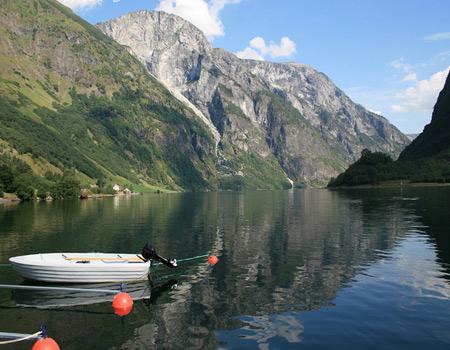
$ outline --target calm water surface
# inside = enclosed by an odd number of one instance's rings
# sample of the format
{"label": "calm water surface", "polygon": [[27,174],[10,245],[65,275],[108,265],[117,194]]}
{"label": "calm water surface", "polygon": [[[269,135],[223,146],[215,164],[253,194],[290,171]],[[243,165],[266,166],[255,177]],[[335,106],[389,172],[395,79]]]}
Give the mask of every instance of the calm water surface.
{"label": "calm water surface", "polygon": [[[87,251],[139,252],[146,241],[152,242],[161,254],[181,258],[212,252],[219,256],[220,262],[212,269],[203,260],[186,262],[177,270],[155,267],[150,283],[133,285],[144,299],[136,300],[133,312],[123,319],[111,313],[110,296],[0,291],[0,331],[34,333],[42,322],[48,326],[50,335],[65,349],[347,349],[450,349],[450,188],[413,188],[400,190],[359,190],[345,191],[309,190],[233,193],[196,193],[149,195],[81,201],[0,205],[0,283],[26,283],[6,265],[10,256],[40,252]],[[30,349],[32,343],[25,343],[9,349]]]}

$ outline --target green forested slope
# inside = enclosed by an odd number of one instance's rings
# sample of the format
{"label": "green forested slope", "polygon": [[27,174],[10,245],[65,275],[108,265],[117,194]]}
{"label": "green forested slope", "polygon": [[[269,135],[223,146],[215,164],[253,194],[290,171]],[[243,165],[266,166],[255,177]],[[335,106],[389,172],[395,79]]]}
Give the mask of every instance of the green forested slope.
{"label": "green forested slope", "polygon": [[144,67],[123,48],[104,35],[97,29],[73,14],[70,10],[53,0],[2,0],[0,8],[0,159],[19,158],[30,166],[36,176],[59,174],[69,170],[85,185],[102,177],[111,182],[140,184],[175,189],[202,189],[215,187],[217,177],[215,167],[214,142],[203,124],[196,119],[192,112],[179,102],[160,84],[145,71]]}

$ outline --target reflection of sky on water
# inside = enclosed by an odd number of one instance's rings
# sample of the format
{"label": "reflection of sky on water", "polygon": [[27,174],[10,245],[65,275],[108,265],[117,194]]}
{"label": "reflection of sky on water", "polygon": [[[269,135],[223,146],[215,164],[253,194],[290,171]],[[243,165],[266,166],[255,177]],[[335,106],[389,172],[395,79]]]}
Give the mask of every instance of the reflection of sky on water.
{"label": "reflection of sky on water", "polygon": [[[230,333],[237,333],[238,341],[235,345],[239,347],[244,345],[238,345],[239,342],[247,342],[256,343],[258,349],[265,350],[270,349],[271,340],[278,338],[291,344],[298,343],[301,341],[301,337],[303,330],[303,326],[300,320],[294,314],[288,313],[280,314],[262,316],[245,316],[238,318],[247,325],[245,325],[237,331],[233,331]],[[229,343],[228,345],[233,345]]]}
{"label": "reflection of sky on water", "polygon": [[[380,252],[384,257],[355,276],[350,284],[339,292],[333,301],[317,310],[298,312],[289,312],[259,316],[242,316],[237,318],[244,323],[242,327],[232,330],[215,332],[224,349],[231,348],[247,349],[256,348],[263,350],[273,349],[323,348],[324,343],[329,345],[333,344],[333,348],[352,349],[386,349],[406,346],[410,349],[444,349],[450,347],[449,317],[450,313],[450,286],[448,282],[448,276],[438,263],[434,244],[421,231],[412,231],[391,251]],[[436,345],[429,347],[426,343],[431,342]]]}
{"label": "reflection of sky on water", "polygon": [[378,278],[387,283],[402,285],[410,288],[412,294],[422,297],[439,298],[446,300],[450,298],[450,287],[447,280],[449,276],[437,262],[437,258],[434,244],[430,243],[429,238],[420,232],[414,232],[406,239],[402,241],[401,246],[391,253],[393,257],[391,261],[381,260],[372,268],[374,274],[378,274]]}

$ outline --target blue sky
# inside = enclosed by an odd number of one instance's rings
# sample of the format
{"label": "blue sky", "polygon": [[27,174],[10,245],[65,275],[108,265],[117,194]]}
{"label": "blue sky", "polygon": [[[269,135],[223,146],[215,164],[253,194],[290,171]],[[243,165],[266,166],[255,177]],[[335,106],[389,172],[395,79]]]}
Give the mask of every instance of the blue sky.
{"label": "blue sky", "polygon": [[450,65],[450,0],[293,0],[73,0],[59,0],[74,9],[76,13],[92,23],[107,20],[138,9],[158,9],[178,14],[194,23],[204,31],[215,47],[220,47],[236,53],[243,57],[280,61],[295,61],[307,64],[326,74],[355,101],[374,111],[379,112],[405,133],[419,133],[430,120],[432,108],[443,85]]}

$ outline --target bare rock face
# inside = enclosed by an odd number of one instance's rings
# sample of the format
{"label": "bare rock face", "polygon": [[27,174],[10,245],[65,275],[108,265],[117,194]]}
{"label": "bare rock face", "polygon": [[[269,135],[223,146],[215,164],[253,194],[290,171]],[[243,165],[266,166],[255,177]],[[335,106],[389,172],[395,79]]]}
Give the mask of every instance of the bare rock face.
{"label": "bare rock face", "polygon": [[280,172],[297,183],[311,185],[322,185],[357,159],[364,148],[386,152],[396,157],[409,142],[408,138],[381,116],[370,112],[360,105],[354,103],[325,75],[306,65],[295,63],[275,63],[240,59],[233,54],[221,49],[214,49],[200,30],[180,17],[162,12],[138,11],[98,25],[101,30],[119,43],[126,46],[145,66],[147,70],[167,87],[181,100],[193,107],[196,113],[208,126],[217,141],[218,169],[223,179],[249,176],[255,178],[263,166],[267,172],[264,177],[279,181]]}

